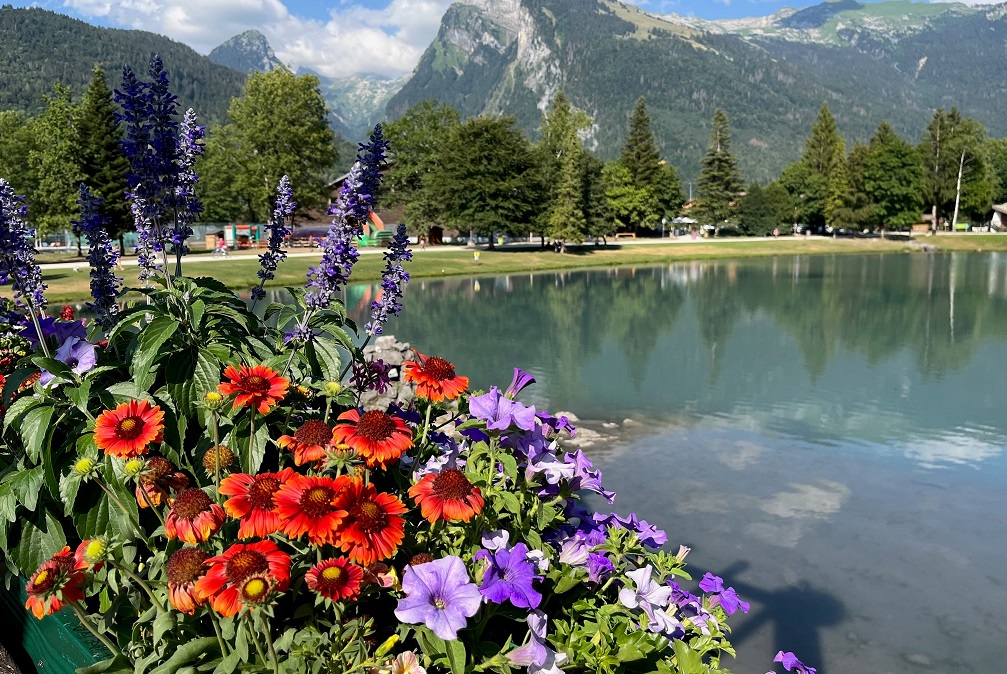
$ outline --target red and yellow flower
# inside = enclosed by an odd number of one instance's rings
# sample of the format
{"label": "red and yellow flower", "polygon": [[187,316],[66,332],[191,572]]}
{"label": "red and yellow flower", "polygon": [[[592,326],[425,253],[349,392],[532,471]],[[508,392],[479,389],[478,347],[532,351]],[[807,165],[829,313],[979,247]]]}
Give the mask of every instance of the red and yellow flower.
{"label": "red and yellow flower", "polygon": [[[289,585],[291,559],[269,539],[254,543],[233,545],[220,555],[209,559],[205,563],[209,568],[206,575],[196,581],[195,592],[203,600],[210,600],[213,609],[225,617],[234,616],[239,610],[242,603],[253,604],[261,603],[271,592],[284,592]],[[257,578],[262,584],[250,582]]]}
{"label": "red and yellow flower", "polygon": [[159,406],[153,405],[147,400],[131,400],[120,404],[113,410],[106,410],[97,419],[94,434],[95,442],[98,448],[104,450],[105,454],[125,459],[130,459],[146,453],[149,444],[162,441],[163,423],[164,413]]}
{"label": "red and yellow flower", "polygon": [[427,474],[417,483],[408,489],[408,493],[420,507],[422,516],[432,523],[443,520],[468,522],[472,517],[481,513],[484,503],[480,490],[471,483],[462,471],[455,469],[445,469],[438,473]]}
{"label": "red and yellow flower", "polygon": [[66,546],[47,561],[32,575],[26,587],[28,597],[25,605],[38,619],[61,610],[66,603],[84,601],[83,585],[89,564],[82,559],[77,559],[68,546]]}
{"label": "red and yellow flower", "polygon": [[469,378],[456,375],[453,364],[440,357],[427,357],[416,352],[419,361],[407,361],[403,363],[403,377],[406,382],[413,382],[417,384],[416,395],[434,402],[456,399],[468,389]]}
{"label": "red and yellow flower", "polygon": [[290,468],[286,468],[276,473],[262,473],[254,476],[242,473],[237,473],[230,475],[221,481],[219,493],[229,497],[223,506],[228,516],[240,520],[238,537],[243,539],[253,537],[264,538],[280,529],[280,516],[274,511],[275,505],[274,497],[280,487],[297,474]]}
{"label": "red and yellow flower", "polygon": [[323,476],[306,476],[295,474],[274,494],[275,512],[280,516],[280,530],[292,539],[306,535],[310,543],[317,545],[327,544],[338,545],[336,532],[339,525],[348,512],[340,506],[343,501],[342,492],[352,482],[352,478],[345,476],[334,478]]}
{"label": "red and yellow flower", "polygon": [[264,365],[247,366],[242,364],[240,367],[228,366],[223,374],[230,381],[218,384],[218,390],[225,395],[236,395],[232,408],[252,407],[262,414],[266,414],[274,405],[285,397],[289,384],[288,380],[280,376],[278,372]]}
{"label": "red and yellow flower", "polygon": [[294,456],[295,464],[299,466],[318,461],[326,457],[326,449],[332,445],[333,437],[332,428],[322,420],[309,420],[296,430],[293,436],[283,435],[276,441],[277,445],[292,452]]}
{"label": "red and yellow flower", "polygon": [[368,411],[361,414],[358,410],[354,409],[343,413],[337,419],[346,423],[338,424],[333,431],[333,442],[348,446],[364,459],[368,467],[384,467],[396,460],[413,445],[413,434],[401,418],[379,411]]}
{"label": "red and yellow flower", "polygon": [[305,580],[308,588],[331,600],[352,599],[359,594],[363,577],[363,569],[345,558],[340,557],[322,561],[314,566],[306,573]]}
{"label": "red and yellow flower", "polygon": [[165,522],[165,534],[168,539],[178,539],[191,545],[204,542],[220,529],[225,520],[225,513],[222,507],[212,501],[203,489],[191,488],[180,493],[173,501]]}
{"label": "red and yellow flower", "polygon": [[207,598],[199,595],[195,590],[196,582],[202,578],[207,572],[205,564],[210,558],[210,554],[194,547],[184,547],[173,554],[169,559],[166,565],[166,573],[168,581],[168,598],[173,607],[180,611],[191,615],[195,613],[196,608],[206,603]]}
{"label": "red and yellow flower", "polygon": [[189,483],[187,476],[181,472],[168,460],[160,456],[148,457],[144,467],[138,477],[135,493],[138,504],[141,509],[149,506],[160,507],[166,497],[170,496],[171,491],[179,492],[187,487]]}
{"label": "red and yellow flower", "polygon": [[372,484],[365,484],[360,478],[352,478],[342,491],[338,506],[347,512],[340,522],[336,532],[339,547],[353,561],[366,566],[393,556],[404,537],[404,519],[400,516],[408,510],[396,496],[386,493],[378,493]]}

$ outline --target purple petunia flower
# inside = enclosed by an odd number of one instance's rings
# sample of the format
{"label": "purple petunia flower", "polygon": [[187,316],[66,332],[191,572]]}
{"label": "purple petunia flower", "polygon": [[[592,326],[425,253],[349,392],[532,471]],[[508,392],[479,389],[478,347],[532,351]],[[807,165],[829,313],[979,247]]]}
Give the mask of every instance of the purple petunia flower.
{"label": "purple petunia flower", "polygon": [[457,556],[448,556],[443,558],[415,566],[407,566],[402,582],[402,587],[407,596],[399,601],[394,613],[401,622],[412,624],[423,623],[444,641],[457,639],[457,632],[466,626],[468,618],[476,614],[482,602],[482,598],[478,588],[471,582],[463,561]]}
{"label": "purple petunia flower", "polygon": [[668,607],[672,593],[672,588],[657,582],[652,578],[653,568],[649,565],[626,573],[627,577],[634,581],[636,589],[625,587],[620,590],[619,597],[620,603],[631,609],[640,608],[649,614],[651,609]]}
{"label": "purple petunia flower", "polygon": [[566,654],[557,652],[548,647],[546,643],[546,638],[548,618],[542,611],[534,610],[528,614],[527,621],[529,628],[529,642],[508,653],[507,657],[511,664],[518,666],[526,666],[529,674],[563,674],[561,667],[568,659]]}
{"label": "purple petunia flower", "polygon": [[402,308],[401,300],[410,277],[401,263],[412,260],[412,253],[408,246],[409,242],[405,224],[399,224],[396,233],[389,244],[389,249],[384,254],[386,265],[382,273],[382,279],[381,283],[382,293],[380,298],[372,303],[371,320],[364,326],[367,333],[373,335],[382,335],[382,327],[391,316],[397,316]]}
{"label": "purple petunia flower", "polygon": [[720,605],[727,615],[732,615],[740,609],[745,614],[750,610],[750,604],[741,600],[733,587],[724,587],[722,578],[707,572],[699,584],[700,589],[711,596],[711,605]]}
{"label": "purple petunia flower", "polygon": [[597,583],[603,580],[615,571],[615,567],[609,558],[603,554],[599,553],[589,553],[587,560],[588,580],[593,583]]}
{"label": "purple petunia flower", "polygon": [[514,368],[512,381],[504,393],[504,397],[510,399],[514,399],[522,390],[536,381],[535,377],[524,371],[519,368]]}
{"label": "purple petunia flower", "polygon": [[625,518],[613,513],[607,515],[597,514],[593,516],[596,522],[605,526],[615,526],[636,532],[644,545],[654,548],[659,548],[667,542],[667,533],[644,520],[640,520],[634,512]]}
{"label": "purple petunia flower", "polygon": [[783,652],[781,649],[774,658],[774,662],[781,663],[787,671],[794,671],[800,674],[816,674],[816,669],[806,665],[799,660],[793,652]]}
{"label": "purple petunia flower", "polygon": [[[46,317],[39,320],[42,338],[48,342],[53,341],[59,346],[70,338],[75,337],[86,340],[87,333],[82,320],[69,321],[60,321],[53,317]],[[40,344],[39,336],[33,325],[28,325],[19,334],[33,345],[37,348]]]}
{"label": "purple petunia flower", "polygon": [[575,492],[583,490],[594,492],[604,497],[609,503],[613,503],[616,493],[612,491],[604,489],[602,485],[602,474],[600,470],[594,469],[593,463],[587,458],[583,451],[579,449],[572,453],[567,453],[564,458],[565,462],[573,466],[574,471],[573,476],[569,480],[571,490]]}
{"label": "purple petunia flower", "polygon": [[491,603],[501,604],[509,600],[515,607],[536,609],[542,600],[542,596],[533,586],[534,580],[542,580],[536,575],[534,565],[527,560],[528,547],[523,543],[519,543],[509,550],[505,548],[499,549],[492,553],[486,550],[479,550],[475,555],[475,559],[488,562],[489,566],[486,570],[479,592]]}
{"label": "purple petunia flower", "polygon": [[288,224],[296,209],[296,203],[293,199],[293,194],[288,175],[283,175],[278,183],[274,208],[270,221],[266,224],[266,228],[269,233],[267,244],[267,251],[259,255],[261,269],[256,272],[261,281],[258,286],[252,290],[251,295],[253,302],[265,298],[264,283],[274,278],[277,267],[286,257],[287,253],[283,248],[286,237],[290,235],[292,229]]}
{"label": "purple petunia flower", "polygon": [[[56,350],[55,359],[68,365],[74,373],[81,375],[93,369],[97,363],[97,350],[96,346],[83,339],[76,337],[70,337]],[[54,377],[50,372],[43,370],[40,377],[40,383],[45,386],[51,383]]]}
{"label": "purple petunia flower", "polygon": [[525,431],[532,431],[536,428],[535,406],[528,407],[503,397],[497,387],[493,386],[488,393],[478,396],[474,396],[469,399],[469,410],[471,415],[487,422],[487,428],[491,430],[505,431],[514,426]]}
{"label": "purple petunia flower", "polygon": [[91,191],[85,184],[81,183],[77,202],[81,210],[80,221],[72,221],[75,233],[84,235],[88,244],[87,258],[90,266],[90,289],[94,301],[87,304],[88,308],[95,312],[98,324],[107,331],[117,323],[118,301],[122,279],[115,276],[114,267],[121,253],[114,251],[112,241],[107,230],[109,219],[101,214],[102,199],[93,195]]}
{"label": "purple petunia flower", "polygon": [[12,284],[15,292],[15,300],[22,305],[27,305],[33,314],[37,314],[47,304],[43,293],[47,286],[43,281],[41,271],[35,260],[35,251],[33,239],[35,231],[27,226],[25,219],[27,212],[23,196],[16,195],[10,184],[4,179],[0,178],[0,285]]}

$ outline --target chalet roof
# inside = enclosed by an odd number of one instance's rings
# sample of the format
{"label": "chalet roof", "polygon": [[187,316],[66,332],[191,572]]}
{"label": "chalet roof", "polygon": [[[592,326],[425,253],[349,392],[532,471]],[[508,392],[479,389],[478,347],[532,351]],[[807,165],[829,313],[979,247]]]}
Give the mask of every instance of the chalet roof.
{"label": "chalet roof", "polygon": [[1002,204],[995,204],[992,206],[992,210],[999,213],[1003,214],[1007,214],[1007,203]]}

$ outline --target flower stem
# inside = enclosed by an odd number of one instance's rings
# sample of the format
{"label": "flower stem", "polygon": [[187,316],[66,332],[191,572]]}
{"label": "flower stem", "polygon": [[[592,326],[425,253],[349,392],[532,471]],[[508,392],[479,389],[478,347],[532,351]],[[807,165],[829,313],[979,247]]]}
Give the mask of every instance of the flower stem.
{"label": "flower stem", "polygon": [[215,463],[215,494],[218,502],[221,500],[219,492],[220,480],[220,445],[219,436],[218,417],[215,411],[212,415],[212,431],[214,443]]}
{"label": "flower stem", "polygon": [[166,531],[166,522],[164,517],[151,501],[148,494],[141,484],[140,487],[140,491],[147,506],[157,517]]}
{"label": "flower stem", "polygon": [[[138,522],[113,491],[106,485],[102,479],[95,477],[94,480],[99,486],[127,517],[136,532],[138,537],[144,542],[151,551],[155,550],[145,535]],[[146,493],[141,486],[141,490],[146,497]]]}
{"label": "flower stem", "polygon": [[222,656],[226,658],[229,654],[229,650],[227,647],[223,638],[219,623],[219,620],[214,610],[211,607],[208,611],[221,651]]}
{"label": "flower stem", "polygon": [[157,597],[148,583],[132,571],[113,560],[110,560],[110,564],[138,584],[150,597],[159,612],[165,612],[165,607]]}
{"label": "flower stem", "polygon": [[114,656],[121,655],[121,652],[106,636],[99,632],[90,619],[76,601],[67,603],[72,609],[83,626],[87,628],[109,651]]}
{"label": "flower stem", "polygon": [[265,663],[267,659],[263,651],[259,640],[253,627],[252,622],[253,618],[248,613],[244,621],[245,627],[249,637],[254,644],[257,653],[262,662]]}
{"label": "flower stem", "polygon": [[433,406],[433,402],[428,402],[426,411],[422,436],[419,444],[419,448],[421,451],[425,444],[430,423],[431,410]]}
{"label": "flower stem", "polygon": [[30,314],[42,347],[44,354],[47,358],[51,358],[52,356],[42,330],[34,305],[26,298],[28,305],[28,309]]}
{"label": "flower stem", "polygon": [[255,434],[255,406],[250,407],[250,425],[247,461],[247,471],[250,475],[253,471],[252,462],[252,455],[254,450]]}
{"label": "flower stem", "polygon": [[271,630],[265,615],[259,615],[262,628],[265,634],[274,674],[279,674],[279,665],[273,641],[271,635]]}

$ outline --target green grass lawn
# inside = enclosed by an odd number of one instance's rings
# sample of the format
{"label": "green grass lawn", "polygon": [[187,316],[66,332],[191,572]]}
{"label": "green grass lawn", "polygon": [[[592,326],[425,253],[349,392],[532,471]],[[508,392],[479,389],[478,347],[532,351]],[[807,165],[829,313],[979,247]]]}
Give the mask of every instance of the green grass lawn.
{"label": "green grass lawn", "polygon": [[[878,239],[810,239],[788,237],[770,241],[720,240],[714,242],[682,243],[573,248],[566,254],[558,254],[551,251],[508,249],[496,251],[481,250],[479,260],[475,260],[471,249],[454,247],[418,252],[406,268],[414,279],[465,275],[517,273],[605,266],[659,264],[682,260],[755,257],[787,255],[848,254],[883,252],[902,252],[908,249],[905,243]],[[183,270],[189,276],[210,276],[239,291],[251,289],[260,263],[255,256],[216,259],[199,257],[189,259]],[[46,295],[51,302],[73,302],[87,298],[90,292],[87,262],[82,261],[81,269],[42,269],[49,288]],[[267,286],[278,287],[303,285],[307,268],[317,261],[316,257],[289,258],[281,265],[276,279]],[[379,280],[384,263],[380,255],[362,255],[354,269],[353,281]],[[128,267],[117,273],[130,281],[135,279],[136,267]],[[9,296],[10,288],[4,288],[4,294]],[[1007,250],[1007,236],[1003,242]]]}

